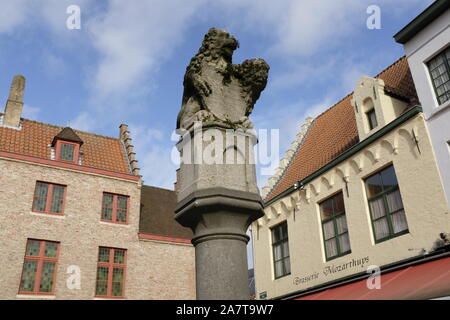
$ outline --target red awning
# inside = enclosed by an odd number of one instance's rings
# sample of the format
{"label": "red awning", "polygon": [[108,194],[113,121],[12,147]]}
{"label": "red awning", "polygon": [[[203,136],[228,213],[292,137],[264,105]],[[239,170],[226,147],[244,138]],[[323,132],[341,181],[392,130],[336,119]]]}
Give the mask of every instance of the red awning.
{"label": "red awning", "polygon": [[386,273],[382,272],[381,279],[381,289],[367,289],[367,279],[336,287],[308,295],[296,298],[296,300],[393,300],[416,299],[429,299],[447,296],[450,296],[450,257],[446,257],[440,259],[422,263],[417,265],[409,266],[399,270]]}

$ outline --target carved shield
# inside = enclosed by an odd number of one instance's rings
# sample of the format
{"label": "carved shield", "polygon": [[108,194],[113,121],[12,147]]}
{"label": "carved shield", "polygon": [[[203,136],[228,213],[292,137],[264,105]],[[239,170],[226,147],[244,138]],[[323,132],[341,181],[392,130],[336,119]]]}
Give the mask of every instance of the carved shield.
{"label": "carved shield", "polygon": [[205,64],[202,67],[202,78],[208,83],[212,90],[212,93],[208,96],[204,98],[205,103],[210,112],[220,119],[226,122],[230,121],[235,123],[245,116],[246,108],[246,104],[242,95],[242,90],[240,82],[235,78],[232,75],[229,83],[224,83],[223,79],[224,79],[223,75],[219,73],[215,67],[211,65]]}

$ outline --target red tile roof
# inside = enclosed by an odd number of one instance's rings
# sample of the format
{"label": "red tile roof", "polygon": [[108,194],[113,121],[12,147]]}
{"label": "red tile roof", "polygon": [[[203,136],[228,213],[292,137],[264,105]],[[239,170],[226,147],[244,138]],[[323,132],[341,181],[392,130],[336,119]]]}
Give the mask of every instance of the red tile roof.
{"label": "red tile roof", "polygon": [[[354,112],[350,102],[352,98],[353,93],[351,93],[315,119],[302,143],[281,177],[266,197],[264,202],[267,202],[283,192],[299,181],[310,175],[333,160],[345,151],[359,142],[357,127]],[[417,100],[417,95],[406,58],[402,57],[378,75],[376,77],[384,80],[386,93],[405,100]]]}
{"label": "red tile roof", "polygon": [[[10,152],[45,159],[51,159],[51,149],[50,145],[56,135],[62,131],[63,127],[53,125],[25,119],[22,119],[22,126],[21,130],[14,129],[0,126],[0,151]],[[130,171],[127,158],[121,141],[116,138],[108,137],[85,132],[74,130],[76,134],[82,139],[83,143],[80,149],[82,153],[82,165],[85,166],[114,172],[118,173],[131,174]]]}

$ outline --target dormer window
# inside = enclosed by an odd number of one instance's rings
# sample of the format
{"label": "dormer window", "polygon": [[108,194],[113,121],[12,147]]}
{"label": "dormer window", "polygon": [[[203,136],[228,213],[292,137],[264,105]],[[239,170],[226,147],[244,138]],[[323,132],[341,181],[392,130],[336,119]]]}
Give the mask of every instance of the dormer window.
{"label": "dormer window", "polygon": [[78,162],[79,144],[74,143],[62,141],[58,141],[56,147],[56,160],[72,162]]}
{"label": "dormer window", "polygon": [[375,109],[372,109],[366,112],[366,113],[369,129],[369,130],[373,130],[374,128],[378,126],[378,124],[376,116]]}
{"label": "dormer window", "polygon": [[449,47],[428,62],[428,67],[433,85],[435,92],[439,105],[441,105],[450,100],[450,47]]}
{"label": "dormer window", "polygon": [[55,160],[62,161],[66,162],[79,163],[80,146],[84,143],[75,132],[70,128],[66,127],[53,139],[52,145],[55,149]]}

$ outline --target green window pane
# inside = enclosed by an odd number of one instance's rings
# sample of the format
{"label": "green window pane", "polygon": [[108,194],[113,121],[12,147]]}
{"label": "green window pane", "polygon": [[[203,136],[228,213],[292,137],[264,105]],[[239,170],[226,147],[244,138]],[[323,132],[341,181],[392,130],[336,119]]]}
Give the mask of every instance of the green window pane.
{"label": "green window pane", "polygon": [[124,269],[122,268],[114,268],[113,271],[113,282],[122,282],[123,280],[124,273]]}
{"label": "green window pane", "polygon": [[119,264],[123,264],[125,261],[125,251],[123,250],[116,250],[118,249],[114,250],[114,263]]}
{"label": "green window pane", "polygon": [[96,295],[99,296],[106,296],[107,294],[107,281],[97,281],[96,286]]}
{"label": "green window pane", "polygon": [[127,197],[122,196],[118,196],[117,199],[117,211],[116,218],[117,222],[126,222],[127,206]]}
{"label": "green window pane", "polygon": [[110,250],[112,249],[106,248],[100,248],[99,251],[99,262],[109,262],[110,254]]}
{"label": "green window pane", "polygon": [[101,266],[102,267],[98,267],[97,272],[97,281],[107,281],[108,279],[109,268]]}
{"label": "green window pane", "polygon": [[48,242],[45,244],[44,255],[46,257],[56,257],[57,253],[58,245],[57,243]]}
{"label": "green window pane", "polygon": [[35,195],[34,197],[33,210],[36,211],[45,211],[48,191],[48,184],[38,182],[36,185]]}
{"label": "green window pane", "polygon": [[53,213],[62,213],[63,207],[62,209],[63,203],[65,186],[54,185],[53,188],[52,200],[51,207],[50,211]]}
{"label": "green window pane", "polygon": [[42,242],[35,240],[28,240],[27,244],[26,253],[27,256],[39,256],[40,254],[40,243]]}
{"label": "green window pane", "polygon": [[118,209],[116,218],[117,222],[120,222],[125,223],[127,220],[127,211],[125,210],[119,210]]}
{"label": "green window pane", "polygon": [[35,279],[37,270],[37,266],[38,262],[33,260],[25,260],[23,267],[22,278],[21,277],[20,290],[22,292],[32,292],[34,291]]}
{"label": "green window pane", "polygon": [[39,292],[52,292],[53,284],[53,277],[55,270],[55,262],[44,262],[43,265],[40,285]]}
{"label": "green window pane", "polygon": [[64,144],[65,143],[61,144],[60,159],[62,160],[69,161],[73,161],[74,159],[74,153],[75,147],[74,145]]}
{"label": "green window pane", "polygon": [[112,296],[116,297],[120,297],[122,296],[123,288],[123,283],[121,282],[113,282],[112,285],[112,293],[111,291]]}
{"label": "green window pane", "polygon": [[100,217],[104,220],[112,220],[112,216],[113,200],[113,195],[104,193],[103,197],[102,212],[102,217]]}

